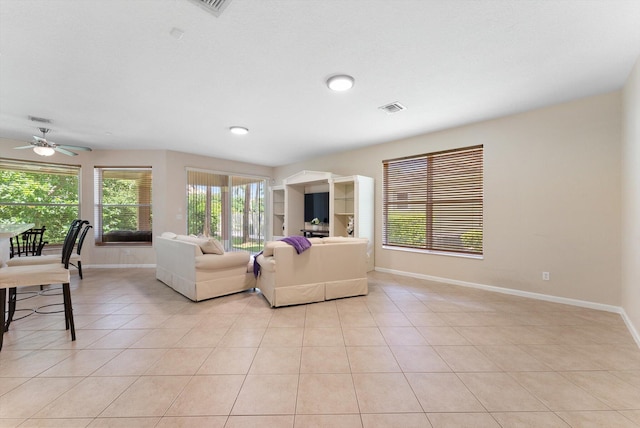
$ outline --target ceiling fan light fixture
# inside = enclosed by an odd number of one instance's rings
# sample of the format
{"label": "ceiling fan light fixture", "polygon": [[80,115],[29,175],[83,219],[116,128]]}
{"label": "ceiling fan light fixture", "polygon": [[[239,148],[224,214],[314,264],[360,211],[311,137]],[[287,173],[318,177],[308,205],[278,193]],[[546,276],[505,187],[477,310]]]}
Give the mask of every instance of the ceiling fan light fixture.
{"label": "ceiling fan light fixture", "polygon": [[229,129],[231,133],[238,135],[245,135],[249,132],[248,128],[239,126],[231,126]]}
{"label": "ceiling fan light fixture", "polygon": [[327,85],[331,90],[338,91],[345,91],[351,89],[354,85],[354,77],[347,75],[335,75],[330,77],[327,81]]}
{"label": "ceiling fan light fixture", "polygon": [[41,156],[51,156],[55,154],[55,150],[53,148],[49,147],[39,146],[37,146],[33,148],[33,149],[35,153]]}

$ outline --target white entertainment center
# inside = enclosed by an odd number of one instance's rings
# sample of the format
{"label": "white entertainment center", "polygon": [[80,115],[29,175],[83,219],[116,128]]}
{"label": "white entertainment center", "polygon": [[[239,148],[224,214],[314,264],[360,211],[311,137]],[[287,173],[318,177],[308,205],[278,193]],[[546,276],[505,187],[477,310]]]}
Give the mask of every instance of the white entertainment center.
{"label": "white entertainment center", "polygon": [[[285,236],[309,234],[314,235],[353,237],[365,238],[369,240],[369,257],[370,269],[373,269],[374,227],[374,178],[357,175],[349,176],[340,176],[327,172],[305,170],[284,179],[282,184],[270,187],[271,217],[269,235],[272,240],[280,239]],[[329,192],[329,223],[320,224],[316,227],[305,221],[305,194]],[[352,219],[353,232],[349,235],[348,228],[350,219]]]}

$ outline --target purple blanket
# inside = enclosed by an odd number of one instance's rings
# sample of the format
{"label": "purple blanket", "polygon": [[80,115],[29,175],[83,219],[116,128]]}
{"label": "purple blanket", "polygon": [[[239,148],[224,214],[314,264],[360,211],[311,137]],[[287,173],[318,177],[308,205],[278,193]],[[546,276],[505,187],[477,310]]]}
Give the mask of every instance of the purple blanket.
{"label": "purple blanket", "polygon": [[290,236],[282,239],[282,241],[294,247],[298,255],[311,247],[311,243],[306,237],[302,236]]}
{"label": "purple blanket", "polygon": [[[280,240],[294,247],[298,255],[299,254],[310,248],[312,244],[306,237],[300,236],[289,236]],[[259,276],[260,272],[260,266],[257,260],[259,255],[262,254],[262,250],[260,253],[256,254],[254,258],[253,271],[255,277]]]}

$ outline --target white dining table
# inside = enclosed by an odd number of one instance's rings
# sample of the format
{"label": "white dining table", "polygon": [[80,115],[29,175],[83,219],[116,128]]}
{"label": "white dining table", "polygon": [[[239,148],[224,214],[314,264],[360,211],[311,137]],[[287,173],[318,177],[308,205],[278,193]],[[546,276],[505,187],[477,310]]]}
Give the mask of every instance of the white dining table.
{"label": "white dining table", "polygon": [[34,227],[34,223],[16,223],[12,224],[4,223],[0,223],[0,260],[2,263],[0,267],[6,265],[6,261],[10,258],[10,239]]}

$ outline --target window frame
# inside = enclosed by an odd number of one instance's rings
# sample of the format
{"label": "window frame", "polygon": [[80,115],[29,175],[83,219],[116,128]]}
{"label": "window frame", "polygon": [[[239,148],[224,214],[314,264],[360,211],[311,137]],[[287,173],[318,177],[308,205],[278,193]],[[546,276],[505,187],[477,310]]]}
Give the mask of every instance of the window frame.
{"label": "window frame", "polygon": [[[34,223],[37,228],[44,226],[47,228],[46,239],[51,247],[62,245],[69,224],[76,218],[80,218],[81,211],[82,181],[82,169],[81,165],[34,161],[29,161],[0,157],[0,169],[17,173],[22,172],[32,174],[40,174],[44,176],[54,174],[73,176],[77,182],[76,191],[76,201],[72,203],[66,202],[59,203],[42,201],[38,202],[34,201],[28,202],[0,201],[0,206],[11,207],[21,206],[26,208],[31,207],[55,207],[64,208],[66,207],[75,208],[73,216],[69,216],[68,221],[61,221],[60,224],[52,223],[50,216],[46,217],[17,220],[9,220],[13,222],[18,221],[26,223]],[[10,185],[15,187],[15,182]],[[53,198],[57,197],[54,193]]]}
{"label": "window frame", "polygon": [[[185,183],[186,213],[185,218],[187,234],[210,235],[221,241],[226,251],[240,251],[244,249],[233,243],[235,234],[239,229],[242,225],[242,235],[247,234],[250,226],[257,230],[258,239],[251,240],[251,247],[262,248],[266,242],[267,218],[268,177],[218,171],[187,167],[185,171]],[[192,219],[190,194],[194,185],[205,186],[196,182],[200,180],[211,180],[208,182],[216,184],[221,188],[219,196],[221,206],[216,229],[217,233],[213,232],[212,217],[202,220]],[[255,214],[257,218],[250,221],[251,225],[247,224],[249,221],[246,214],[242,211],[243,216],[241,225],[237,224],[233,209],[234,205],[234,192],[237,186],[250,184],[259,182],[262,186],[258,203],[262,209]],[[211,207],[205,204],[206,215],[212,215]],[[205,201],[212,201],[211,193],[204,196]],[[202,224],[204,230],[195,230],[196,224]],[[234,179],[248,182],[235,184]],[[250,248],[245,250],[256,254],[259,250],[254,251]],[[245,204],[249,201],[245,198]]]}
{"label": "window frame", "polygon": [[[153,235],[153,170],[152,166],[94,166],[94,238],[96,246],[139,246],[148,247],[153,245],[152,239]],[[125,175],[140,174],[145,182],[146,187],[148,187],[148,203],[142,202],[138,199],[138,203],[134,204],[107,204],[103,203],[104,177],[104,171],[115,172],[113,171],[121,172]],[[138,225],[135,231],[126,230],[125,232],[146,232],[148,233],[138,233],[139,237],[115,237],[114,240],[104,240],[104,228],[103,223],[104,207],[114,207],[116,206],[128,208],[133,207],[137,207]],[[140,210],[148,208],[148,220],[142,219]],[[148,225],[148,229],[142,229],[140,223]],[[122,177],[123,180],[128,177]]]}
{"label": "window frame", "polygon": [[[484,258],[484,149],[483,145],[471,146],[392,159],[382,161],[383,175],[382,198],[382,248],[387,249],[476,258]],[[403,223],[412,225],[403,229]]]}

